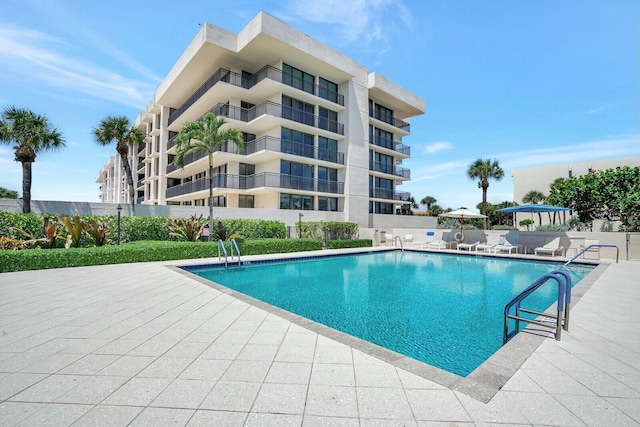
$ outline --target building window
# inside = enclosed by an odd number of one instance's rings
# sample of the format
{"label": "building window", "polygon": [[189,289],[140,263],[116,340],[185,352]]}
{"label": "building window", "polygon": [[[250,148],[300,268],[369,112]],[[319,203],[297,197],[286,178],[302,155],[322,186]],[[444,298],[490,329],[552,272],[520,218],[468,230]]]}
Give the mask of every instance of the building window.
{"label": "building window", "polygon": [[314,135],[282,127],[281,130],[281,152],[285,153],[298,155],[310,158],[314,158]]}
{"label": "building window", "polygon": [[393,199],[394,197],[393,185],[394,181],[392,180],[375,177],[370,175],[369,177],[370,197],[377,198],[389,199]]}
{"label": "building window", "polygon": [[390,109],[379,104],[375,103],[370,98],[369,103],[369,115],[379,120],[392,125],[394,124],[393,110]]}
{"label": "building window", "polygon": [[336,198],[318,197],[318,210],[321,211],[337,211],[338,209],[338,199]]}
{"label": "building window", "polygon": [[239,195],[239,208],[254,208],[254,196],[252,195]]}
{"label": "building window", "polygon": [[282,79],[283,83],[293,87],[304,91],[310,93],[314,94],[314,84],[315,78],[314,76],[287,64],[283,64],[283,74]]}
{"label": "building window", "polygon": [[281,160],[281,175],[280,182],[281,188],[289,188],[293,189],[313,191],[314,183],[314,175],[313,166],[295,162]]}
{"label": "building window", "polygon": [[338,102],[338,85],[321,77],[319,79],[319,95],[321,98],[329,100],[336,103]]}
{"label": "building window", "polygon": [[323,107],[319,107],[319,112],[318,127],[322,129],[328,130],[337,133],[338,131],[337,112],[328,109]]}
{"label": "building window", "polygon": [[313,197],[293,194],[280,194],[280,209],[306,210],[313,210]]}
{"label": "building window", "polygon": [[197,206],[205,206],[205,199],[198,199],[194,200],[194,205]]}
{"label": "building window", "polygon": [[370,125],[369,128],[369,133],[370,143],[384,148],[390,149],[394,150],[394,138],[393,133],[386,131]]}
{"label": "building window", "polygon": [[319,136],[318,139],[318,159],[323,160],[329,161],[337,163],[338,151],[337,153],[338,142],[337,140]]}
{"label": "building window", "polygon": [[318,166],[317,171],[318,183],[318,187],[317,191],[323,192],[338,193],[337,173],[337,169],[330,168]]}
{"label": "building window", "polygon": [[216,207],[225,207],[227,206],[226,201],[226,196],[214,196],[213,199],[213,206]]}
{"label": "building window", "polygon": [[393,207],[394,205],[390,203],[376,202],[370,202],[369,205],[369,213],[382,214],[393,214]]}
{"label": "building window", "polygon": [[370,150],[369,155],[370,170],[390,174],[394,174],[394,157],[390,156],[377,152]]}
{"label": "building window", "polygon": [[282,117],[291,120],[309,125],[314,127],[314,112],[315,106],[311,104],[283,95],[282,100]]}

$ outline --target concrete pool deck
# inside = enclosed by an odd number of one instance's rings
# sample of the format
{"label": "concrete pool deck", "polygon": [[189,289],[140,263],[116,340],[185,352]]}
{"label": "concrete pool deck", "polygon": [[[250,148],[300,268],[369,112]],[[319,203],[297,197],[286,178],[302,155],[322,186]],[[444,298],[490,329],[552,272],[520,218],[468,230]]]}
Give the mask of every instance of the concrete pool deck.
{"label": "concrete pool deck", "polygon": [[430,381],[413,369],[372,356],[376,351],[361,348],[361,343],[348,344],[332,330],[303,322],[209,286],[175,269],[176,265],[208,263],[210,260],[110,265],[0,274],[0,425],[223,426],[332,426],[533,425],[640,425],[640,309],[640,261],[621,261],[605,268],[572,309],[570,330],[559,341],[538,337],[533,349],[501,386],[484,399],[472,398],[462,387],[442,385],[447,381]]}

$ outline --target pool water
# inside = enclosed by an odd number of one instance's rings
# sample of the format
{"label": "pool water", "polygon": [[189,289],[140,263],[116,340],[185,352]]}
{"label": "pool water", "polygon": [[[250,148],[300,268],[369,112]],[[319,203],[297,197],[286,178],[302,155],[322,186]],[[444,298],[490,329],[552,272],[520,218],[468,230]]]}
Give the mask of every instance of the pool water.
{"label": "pool water", "polygon": [[[542,275],[560,266],[556,263],[535,262],[497,258],[414,252],[385,251],[375,253],[257,264],[226,268],[214,267],[186,268],[191,272],[219,284],[343,332],[461,376],[469,374],[502,346],[504,305]],[[526,307],[542,311],[557,299],[557,285],[550,281],[527,299]],[[580,267],[572,266],[571,274],[574,285],[594,268],[589,266]]]}

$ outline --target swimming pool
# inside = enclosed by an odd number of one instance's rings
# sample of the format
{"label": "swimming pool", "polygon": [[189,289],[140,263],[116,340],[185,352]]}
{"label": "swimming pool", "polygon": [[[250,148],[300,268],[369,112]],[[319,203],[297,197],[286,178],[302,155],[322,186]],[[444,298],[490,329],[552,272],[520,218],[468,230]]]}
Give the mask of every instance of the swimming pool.
{"label": "swimming pool", "polygon": [[[511,259],[419,252],[384,251],[374,253],[247,265],[229,268],[211,267],[185,267],[188,271],[219,284],[343,332],[461,376],[466,376],[502,346],[503,310],[506,303],[540,276],[558,267],[558,263],[526,261]],[[550,283],[541,288],[526,306],[542,311],[555,301],[558,290]],[[591,266],[576,266],[570,269],[574,285],[592,270]]]}

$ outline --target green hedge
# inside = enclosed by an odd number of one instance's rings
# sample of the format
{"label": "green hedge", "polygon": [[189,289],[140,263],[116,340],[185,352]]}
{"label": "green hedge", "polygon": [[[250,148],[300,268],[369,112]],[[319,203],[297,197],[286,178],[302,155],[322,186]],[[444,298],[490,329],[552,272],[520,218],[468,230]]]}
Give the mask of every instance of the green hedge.
{"label": "green hedge", "polygon": [[366,247],[372,247],[373,245],[371,239],[356,239],[352,240],[333,240],[327,241],[327,245],[329,249],[353,248]]}
{"label": "green hedge", "polygon": [[[141,262],[159,261],[218,257],[217,243],[192,242],[140,241],[118,245],[86,248],[52,249],[39,249],[12,251],[8,250],[0,251],[0,273],[6,272],[69,267]],[[242,255],[249,255],[292,252],[318,250],[322,249],[322,242],[309,239],[260,239],[237,241]],[[230,255],[229,242],[225,242],[227,251]]]}

